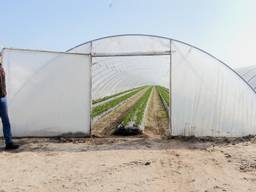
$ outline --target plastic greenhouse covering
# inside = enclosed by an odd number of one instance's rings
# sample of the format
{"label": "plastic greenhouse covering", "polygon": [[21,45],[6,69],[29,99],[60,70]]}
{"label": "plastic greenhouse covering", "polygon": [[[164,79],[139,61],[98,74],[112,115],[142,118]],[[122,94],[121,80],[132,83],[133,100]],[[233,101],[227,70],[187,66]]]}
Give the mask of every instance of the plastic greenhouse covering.
{"label": "plastic greenhouse covering", "polygon": [[[256,134],[256,93],[241,76],[219,60],[202,50],[180,41],[162,37],[146,35],[118,35],[94,40],[77,46],[63,53],[17,50],[4,50],[3,58],[8,78],[7,79],[9,107],[10,115],[15,135],[20,136],[47,136],[64,134],[70,132],[74,133],[79,132],[89,135],[94,128],[109,130],[106,124],[115,125],[113,121],[124,122],[119,119],[121,112],[113,113],[117,108],[123,105],[129,106],[129,103],[142,103],[144,112],[141,116],[140,126],[144,132],[145,118],[148,114],[150,100],[157,91],[168,115],[167,120],[169,124],[167,128],[170,135],[197,136],[220,136],[235,137]],[[133,119],[129,117],[129,127],[139,120],[138,116]],[[114,118],[106,119],[105,115],[114,113]],[[131,109],[136,111],[134,107],[130,104]],[[123,109],[122,113],[127,113],[127,110]],[[113,104],[117,105],[109,108]]]}
{"label": "plastic greenhouse covering", "polygon": [[[91,52],[93,56],[92,73],[92,94],[94,99],[106,95],[110,95],[123,90],[141,85],[155,83],[171,89],[170,94],[170,131],[172,135],[197,136],[227,136],[229,137],[242,136],[250,134],[256,134],[256,94],[241,77],[226,65],[206,52],[188,44],[178,41],[155,36],[139,35],[122,35],[98,39],[78,46],[70,50],[71,52],[86,53]],[[169,79],[166,75],[170,75]]]}
{"label": "plastic greenhouse covering", "polygon": [[4,49],[3,54],[3,64],[6,72],[9,112],[14,136],[55,136],[70,133],[77,133],[89,135],[90,131],[90,58],[88,55],[64,53],[47,52],[26,50]]}
{"label": "plastic greenhouse covering", "polygon": [[242,136],[256,133],[256,96],[254,91],[233,71],[219,61],[199,50],[187,45],[173,41],[172,46],[174,52],[173,56],[172,75],[172,104],[173,126],[173,135],[216,136]]}
{"label": "plastic greenhouse covering", "polygon": [[92,53],[92,97],[95,99],[108,95],[117,93],[121,91],[148,84],[159,84],[169,88],[170,54],[170,40],[155,37],[139,36],[116,36],[118,37],[106,38],[97,41],[89,42],[70,50],[70,52],[81,53]]}

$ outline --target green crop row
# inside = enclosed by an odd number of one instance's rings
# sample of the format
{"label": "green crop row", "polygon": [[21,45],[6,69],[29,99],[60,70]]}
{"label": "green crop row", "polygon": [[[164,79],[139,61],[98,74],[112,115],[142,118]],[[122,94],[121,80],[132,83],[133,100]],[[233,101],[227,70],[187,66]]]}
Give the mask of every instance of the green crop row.
{"label": "green crop row", "polygon": [[141,87],[138,87],[131,89],[120,92],[112,95],[106,96],[105,97],[93,100],[92,99],[92,104],[95,104],[109,99],[125,93],[138,89],[145,87],[145,86]]}
{"label": "green crop row", "polygon": [[101,105],[99,105],[93,108],[92,111],[91,116],[94,117],[95,117],[100,114],[112,108],[118,104],[122,102],[130,97],[134,95],[143,89],[145,88],[143,87],[141,88],[140,88],[126,94],[112,100]]}
{"label": "green crop row", "polygon": [[160,96],[161,96],[168,106],[169,106],[169,102],[170,98],[169,95],[169,91],[165,88],[160,86],[156,86],[156,88]]}
{"label": "green crop row", "polygon": [[122,122],[122,123],[125,127],[130,121],[135,121],[136,126],[139,126],[141,123],[142,122],[145,111],[146,106],[150,96],[153,87],[150,87],[145,93],[139,100],[132,108],[124,118]]}

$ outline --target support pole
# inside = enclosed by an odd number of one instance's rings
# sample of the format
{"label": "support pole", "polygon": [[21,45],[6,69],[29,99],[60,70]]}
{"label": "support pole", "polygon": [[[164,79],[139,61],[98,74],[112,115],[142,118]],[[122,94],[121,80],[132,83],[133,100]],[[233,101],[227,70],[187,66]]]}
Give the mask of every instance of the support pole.
{"label": "support pole", "polygon": [[[93,59],[91,54],[90,57],[90,133],[89,133],[92,138],[92,119],[91,115],[92,109],[92,71]],[[92,53],[92,42],[90,42],[90,53]]]}
{"label": "support pole", "polygon": [[170,75],[169,83],[170,87],[169,85],[169,123],[170,137],[172,134],[172,127],[173,129],[172,122],[172,41],[170,38],[170,62],[169,77]]}

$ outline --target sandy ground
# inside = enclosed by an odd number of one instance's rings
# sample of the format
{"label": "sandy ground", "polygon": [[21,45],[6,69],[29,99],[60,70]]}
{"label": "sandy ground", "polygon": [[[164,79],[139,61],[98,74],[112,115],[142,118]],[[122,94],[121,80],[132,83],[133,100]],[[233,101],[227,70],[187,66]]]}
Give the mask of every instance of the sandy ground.
{"label": "sandy ground", "polygon": [[170,192],[174,191],[181,192],[218,192],[223,191],[252,192],[256,192],[256,139],[254,138],[244,142],[223,142],[209,141],[205,142],[192,140],[186,141],[178,139],[171,139],[167,140],[129,137],[130,138],[89,139],[71,140],[71,142],[64,142],[61,140],[37,139],[28,139],[16,140],[23,145],[19,151],[10,153],[0,150],[0,192],[20,192],[25,191],[48,192],[71,192],[84,191],[97,192],[101,191],[108,192],[143,192],[147,191],[162,192]]}

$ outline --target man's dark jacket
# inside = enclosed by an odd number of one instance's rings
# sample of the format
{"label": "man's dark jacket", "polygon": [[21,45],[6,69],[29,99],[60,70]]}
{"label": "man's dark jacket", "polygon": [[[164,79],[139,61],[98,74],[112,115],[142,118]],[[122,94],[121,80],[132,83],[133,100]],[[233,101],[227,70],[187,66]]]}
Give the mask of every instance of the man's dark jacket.
{"label": "man's dark jacket", "polygon": [[5,74],[4,70],[2,66],[0,66],[0,97],[5,97],[7,93],[6,90],[5,75]]}

